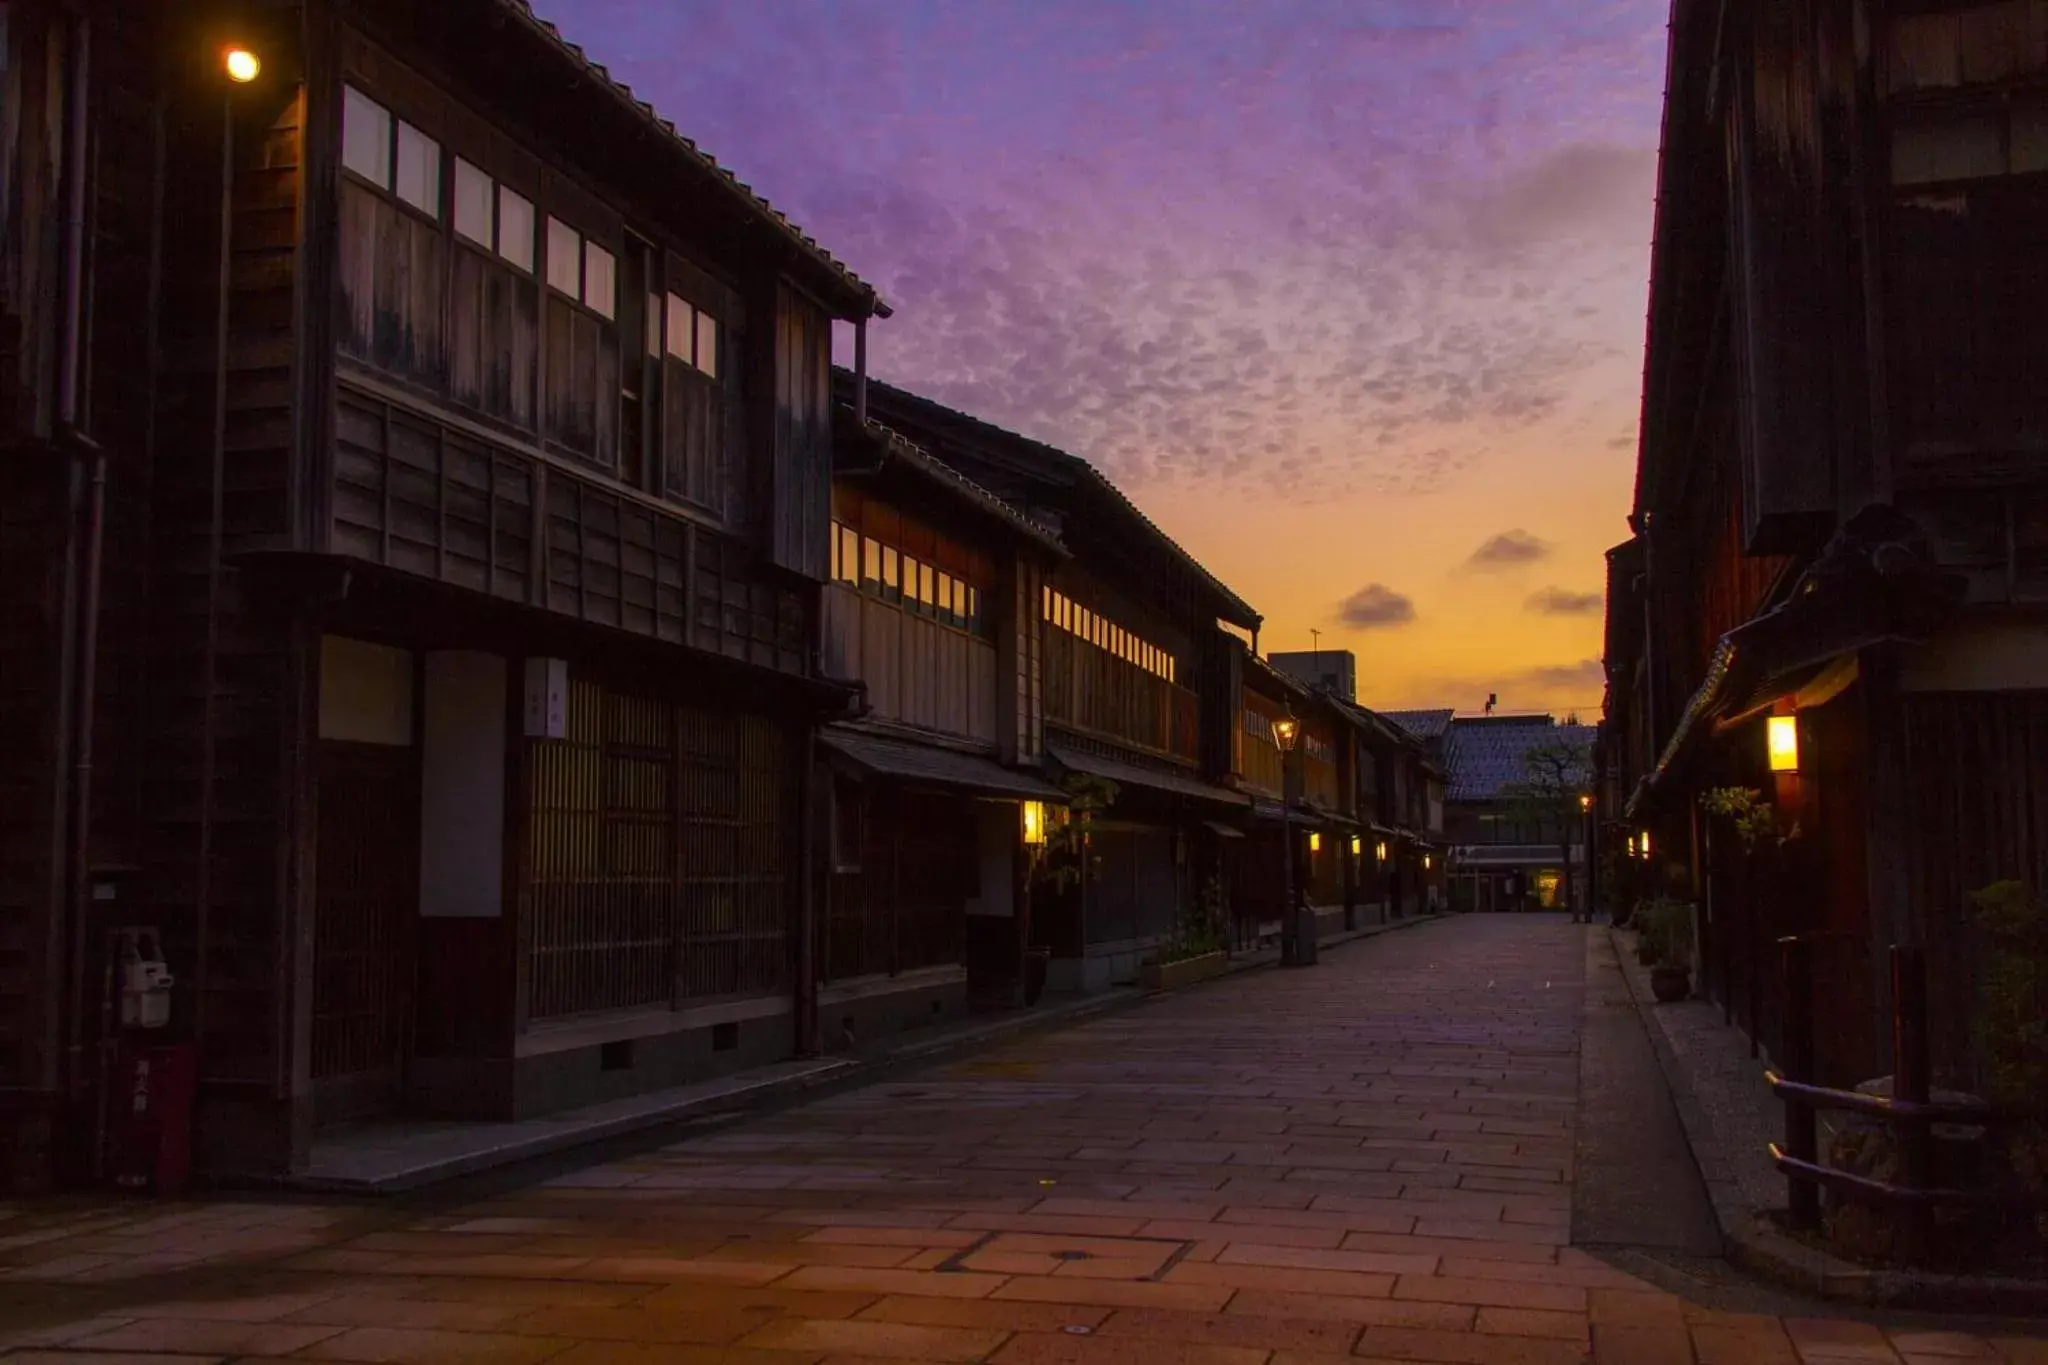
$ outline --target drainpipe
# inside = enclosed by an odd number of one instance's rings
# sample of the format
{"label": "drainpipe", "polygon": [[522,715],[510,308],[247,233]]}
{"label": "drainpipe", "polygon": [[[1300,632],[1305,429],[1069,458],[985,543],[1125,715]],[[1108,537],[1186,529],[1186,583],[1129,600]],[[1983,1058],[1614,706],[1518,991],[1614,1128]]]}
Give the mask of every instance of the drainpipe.
{"label": "drainpipe", "polygon": [[87,924],[91,902],[88,886],[99,604],[104,540],[106,455],[84,430],[88,155],[90,130],[90,22],[81,16],[73,31],[68,89],[63,285],[65,295],[58,393],[58,428],[69,462],[69,515],[63,634],[65,694],[60,701],[65,748],[70,758],[62,887],[57,899],[66,919],[52,921],[52,944],[64,943],[57,926],[69,920],[69,972],[49,978],[51,990],[68,977],[69,1005],[63,1080],[67,1094],[76,1100],[84,1083]]}
{"label": "drainpipe", "polygon": [[855,382],[855,416],[857,428],[864,429],[868,419],[867,388],[867,318],[863,317],[855,321],[855,356],[854,360]]}

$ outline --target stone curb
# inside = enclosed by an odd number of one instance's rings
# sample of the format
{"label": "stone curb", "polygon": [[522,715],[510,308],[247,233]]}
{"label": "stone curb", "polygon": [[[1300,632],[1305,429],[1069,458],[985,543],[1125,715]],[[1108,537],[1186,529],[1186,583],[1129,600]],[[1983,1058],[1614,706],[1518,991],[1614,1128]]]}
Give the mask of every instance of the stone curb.
{"label": "stone curb", "polygon": [[2048,1315],[2048,1281],[1994,1276],[1966,1276],[1880,1269],[1849,1262],[1796,1239],[1778,1227],[1768,1211],[1750,1206],[1739,1197],[1739,1185],[1730,1177],[1706,1115],[1698,1101],[1691,1073],[1677,1054],[1655,1013],[1655,1001],[1643,995],[1628,967],[1635,945],[1610,925],[1609,934],[1622,963],[1622,975],[1656,1053],[1696,1163],[1706,1183],[1729,1262],[1782,1286],[1830,1300],[1864,1306],[1946,1313],[2009,1315]]}

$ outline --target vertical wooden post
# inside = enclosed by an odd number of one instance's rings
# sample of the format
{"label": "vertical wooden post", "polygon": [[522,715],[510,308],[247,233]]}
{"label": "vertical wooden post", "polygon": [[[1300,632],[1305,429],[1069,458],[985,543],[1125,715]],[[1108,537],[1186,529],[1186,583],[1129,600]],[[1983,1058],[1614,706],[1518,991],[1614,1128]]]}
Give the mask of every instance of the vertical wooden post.
{"label": "vertical wooden post", "polygon": [[[1926,970],[1923,950],[1895,944],[1890,951],[1893,1010],[1893,1098],[1898,1102],[1923,1106],[1930,1099],[1931,1081],[1926,1012]],[[1915,1120],[1894,1125],[1904,1186],[1911,1191],[1925,1190],[1932,1185],[1932,1126]],[[1915,1199],[1902,1205],[1897,1222],[1899,1259],[1909,1266],[1923,1262],[1931,1239],[1931,1208]]]}
{"label": "vertical wooden post", "polygon": [[[1783,1016],[1784,1054],[1780,1060],[1788,1079],[1804,1083],[1813,1083],[1814,1051],[1812,1024],[1813,942],[1809,937],[1791,936],[1779,940],[1782,957],[1784,996]],[[1785,1099],[1785,1152],[1794,1159],[1810,1163],[1817,1160],[1817,1134],[1815,1113],[1804,1101]],[[1820,1224],[1820,1188],[1802,1177],[1788,1177],[1788,1220],[1795,1229],[1814,1229]]]}

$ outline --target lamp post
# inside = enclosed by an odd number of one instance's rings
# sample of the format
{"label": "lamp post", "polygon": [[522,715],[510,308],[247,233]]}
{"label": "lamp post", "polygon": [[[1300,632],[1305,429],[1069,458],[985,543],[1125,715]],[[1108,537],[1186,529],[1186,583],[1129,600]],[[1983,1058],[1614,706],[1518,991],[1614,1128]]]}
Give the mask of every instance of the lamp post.
{"label": "lamp post", "polygon": [[1593,796],[1589,794],[1580,794],[1579,803],[1582,815],[1582,844],[1585,873],[1584,880],[1584,896],[1585,922],[1592,923],[1594,914],[1596,882],[1596,865],[1593,846],[1595,827],[1593,816]]}
{"label": "lamp post", "polygon": [[1292,756],[1300,734],[1300,722],[1289,714],[1274,720],[1272,728],[1276,745],[1280,751],[1282,764],[1282,866],[1283,884],[1282,965],[1304,965],[1311,960],[1302,941],[1302,924],[1295,903],[1294,851],[1291,826],[1294,768]]}

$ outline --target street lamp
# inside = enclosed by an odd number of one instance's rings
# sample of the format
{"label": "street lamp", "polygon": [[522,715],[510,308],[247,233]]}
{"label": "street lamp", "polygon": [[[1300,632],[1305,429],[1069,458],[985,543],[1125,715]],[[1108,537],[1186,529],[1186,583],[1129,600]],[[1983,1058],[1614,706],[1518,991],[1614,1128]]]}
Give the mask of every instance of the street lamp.
{"label": "street lamp", "polygon": [[1275,718],[1272,724],[1273,736],[1282,760],[1283,914],[1282,965],[1306,965],[1311,960],[1303,940],[1301,917],[1295,906],[1295,875],[1291,825],[1294,767],[1292,758],[1300,733],[1300,721],[1291,715]]}
{"label": "street lamp", "polygon": [[254,81],[261,72],[262,64],[257,54],[243,46],[230,46],[223,54],[223,67],[229,79],[239,84],[247,84]]}

